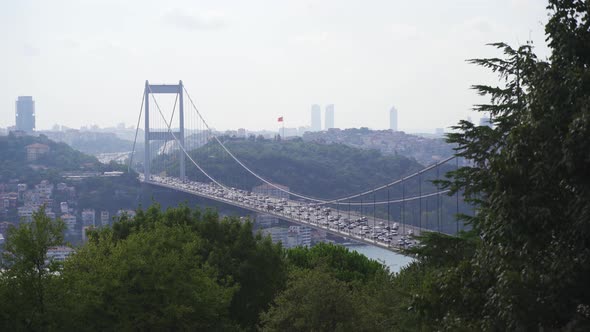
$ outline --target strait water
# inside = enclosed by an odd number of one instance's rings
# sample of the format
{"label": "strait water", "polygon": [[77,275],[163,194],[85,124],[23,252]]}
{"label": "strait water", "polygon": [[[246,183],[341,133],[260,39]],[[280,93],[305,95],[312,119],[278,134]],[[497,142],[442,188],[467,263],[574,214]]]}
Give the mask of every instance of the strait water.
{"label": "strait water", "polygon": [[353,250],[366,256],[369,258],[376,260],[382,263],[389,268],[390,271],[395,273],[399,272],[401,268],[413,261],[413,258],[406,256],[377,247],[368,245],[360,244],[355,244],[353,245],[346,245],[347,249]]}

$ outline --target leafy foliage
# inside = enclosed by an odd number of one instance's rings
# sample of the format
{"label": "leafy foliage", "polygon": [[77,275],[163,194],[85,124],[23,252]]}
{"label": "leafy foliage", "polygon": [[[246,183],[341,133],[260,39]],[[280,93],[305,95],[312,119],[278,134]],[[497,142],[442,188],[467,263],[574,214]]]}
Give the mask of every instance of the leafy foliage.
{"label": "leafy foliage", "polygon": [[[292,140],[278,142],[267,140],[226,139],[225,145],[252,170],[267,177],[272,181],[288,186],[294,191],[319,197],[333,197],[368,189],[408,174],[423,167],[419,163],[401,156],[385,156],[375,150],[362,150],[339,144],[322,144]],[[261,181],[250,175],[228,156],[217,143],[212,142],[192,152],[193,159],[198,161],[214,178],[223,179],[232,186],[250,190],[254,186],[261,184]],[[197,169],[187,166],[187,175],[192,178],[208,182]]]}
{"label": "leafy foliage", "polygon": [[[97,171],[101,170],[103,166],[99,163],[97,159],[74,150],[64,143],[57,143],[48,139],[45,135],[40,135],[39,137],[27,136],[19,137],[11,134],[9,135],[0,137],[0,154],[3,156],[0,159],[0,183],[9,181],[15,179],[22,183],[26,183],[30,185],[38,183],[44,179],[54,182],[60,178],[60,172],[80,170]],[[27,161],[27,157],[26,146],[35,143],[45,144],[49,146],[50,152],[42,156],[37,160],[31,162]],[[34,165],[35,169],[30,166]]]}
{"label": "leafy foliage", "polygon": [[[503,43],[491,44],[503,51],[505,58],[479,59],[470,61],[498,73],[503,86],[473,86],[482,95],[490,97],[491,104],[476,105],[476,110],[491,114],[493,128],[477,127],[463,120],[456,128],[457,132],[449,136],[449,141],[458,144],[458,154],[473,161],[473,165],[451,173],[453,181],[446,184],[454,190],[463,189],[468,199],[478,205],[478,214],[467,220],[473,225],[475,234],[479,239],[474,249],[465,250],[463,259],[448,255],[451,266],[439,272],[439,278],[425,287],[422,304],[431,304],[425,311],[433,321],[442,323],[448,330],[462,325],[483,330],[586,329],[590,326],[588,310],[590,303],[590,226],[590,192],[588,146],[590,103],[590,7],[587,1],[551,0],[548,7],[552,15],[546,27],[549,44],[553,51],[549,61],[541,61],[532,53],[532,44],[514,49]],[[454,243],[447,243],[445,248],[453,248]],[[453,294],[453,289],[468,290]]]}
{"label": "leafy foliage", "polygon": [[61,245],[63,240],[64,223],[60,220],[53,221],[45,215],[44,208],[42,208],[33,215],[33,222],[22,224],[17,228],[13,227],[9,229],[4,249],[2,264],[2,273],[0,273],[0,328],[4,330],[44,330],[51,326],[53,316],[58,305],[59,293],[55,286],[55,272],[59,266],[55,264],[47,264],[46,257],[49,247]]}

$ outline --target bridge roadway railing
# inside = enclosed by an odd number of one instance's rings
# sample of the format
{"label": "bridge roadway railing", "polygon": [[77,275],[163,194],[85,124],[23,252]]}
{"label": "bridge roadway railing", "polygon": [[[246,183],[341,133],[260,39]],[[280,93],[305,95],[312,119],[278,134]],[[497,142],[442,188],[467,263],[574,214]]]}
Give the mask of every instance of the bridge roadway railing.
{"label": "bridge roadway railing", "polygon": [[[284,212],[280,212],[273,210],[260,209],[260,208],[231,199],[202,192],[201,191],[178,187],[162,182],[140,179],[144,183],[183,192],[194,195],[224,203],[238,207],[255,212],[271,215],[287,221],[312,227],[313,228],[323,230],[331,234],[351,239],[363,243],[379,247],[391,251],[400,252],[404,247],[395,244],[393,240],[388,243],[379,241],[376,239],[371,239],[361,235],[353,233],[347,228],[342,229],[330,227],[330,223],[326,226],[315,223],[310,219],[309,221],[294,217]],[[409,225],[405,225],[405,230],[412,230],[415,235],[419,235],[422,229]],[[299,205],[302,202],[293,201],[288,202]],[[399,234],[397,238],[406,234]],[[380,221],[386,221],[381,219],[376,219]],[[361,216],[357,212],[355,215]]]}

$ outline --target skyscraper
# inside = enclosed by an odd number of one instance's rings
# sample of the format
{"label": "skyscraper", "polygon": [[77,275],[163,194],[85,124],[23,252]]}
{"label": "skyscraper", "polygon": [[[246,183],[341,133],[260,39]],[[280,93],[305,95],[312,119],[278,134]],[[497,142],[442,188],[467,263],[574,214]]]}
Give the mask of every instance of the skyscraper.
{"label": "skyscraper", "polygon": [[32,96],[19,96],[16,102],[16,129],[24,131],[30,133],[35,129],[35,105]]}
{"label": "skyscraper", "polygon": [[393,106],[390,110],[390,129],[393,131],[398,131],[398,112],[396,108],[394,107]]}
{"label": "skyscraper", "polygon": [[315,132],[316,131],[321,131],[321,108],[318,104],[313,104],[311,108],[311,131]]}
{"label": "skyscraper", "polygon": [[327,130],[331,128],[334,128],[334,105],[332,104],[330,104],[325,107],[325,116],[324,129]]}

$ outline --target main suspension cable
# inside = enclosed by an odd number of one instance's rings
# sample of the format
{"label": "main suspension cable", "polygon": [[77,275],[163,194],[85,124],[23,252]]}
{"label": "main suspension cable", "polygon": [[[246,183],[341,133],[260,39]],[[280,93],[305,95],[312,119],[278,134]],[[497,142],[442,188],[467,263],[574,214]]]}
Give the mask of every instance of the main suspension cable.
{"label": "main suspension cable", "polygon": [[214,183],[223,188],[228,189],[227,187],[216,180],[211,176],[203,169],[199,166],[185,149],[185,148],[179,141],[175,134],[172,132],[170,124],[167,121],[159,105],[152,92],[150,87],[148,85],[148,88],[156,106],[160,114],[168,129],[168,131],[172,136],[185,154],[194,165],[208,178]]}
{"label": "main suspension cable", "polygon": [[129,160],[128,167],[128,173],[129,173],[132,166],[133,159],[135,150],[139,127],[143,110],[145,95],[145,89],[142,98],[141,105],[138,119],[136,129],[134,141],[131,155]]}

